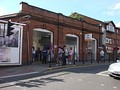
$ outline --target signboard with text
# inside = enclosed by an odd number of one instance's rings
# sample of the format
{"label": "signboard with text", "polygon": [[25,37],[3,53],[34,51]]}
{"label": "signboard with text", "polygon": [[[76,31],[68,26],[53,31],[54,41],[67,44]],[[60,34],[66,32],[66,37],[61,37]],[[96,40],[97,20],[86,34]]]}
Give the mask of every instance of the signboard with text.
{"label": "signboard with text", "polygon": [[92,34],[85,34],[85,41],[88,41],[92,40]]}

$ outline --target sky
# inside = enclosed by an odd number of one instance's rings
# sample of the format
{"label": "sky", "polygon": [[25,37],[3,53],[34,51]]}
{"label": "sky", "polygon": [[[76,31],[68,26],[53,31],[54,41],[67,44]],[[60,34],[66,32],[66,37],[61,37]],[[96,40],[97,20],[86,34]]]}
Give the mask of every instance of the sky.
{"label": "sky", "polygon": [[54,12],[58,13],[62,13],[63,15],[68,16],[73,12],[76,12],[89,17],[102,21],[108,21],[112,20],[118,28],[119,26],[120,28],[120,0],[0,0],[0,16],[8,14],[17,13],[20,11],[20,2],[23,2],[21,1],[28,3],[30,5],[31,5],[41,8]]}

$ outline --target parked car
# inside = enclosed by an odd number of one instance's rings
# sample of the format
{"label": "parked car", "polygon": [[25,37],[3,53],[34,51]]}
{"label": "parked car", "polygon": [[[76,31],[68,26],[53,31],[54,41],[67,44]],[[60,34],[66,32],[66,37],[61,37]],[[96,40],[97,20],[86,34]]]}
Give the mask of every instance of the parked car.
{"label": "parked car", "polygon": [[110,65],[108,69],[109,76],[115,77],[116,78],[120,78],[120,60],[117,60],[117,62]]}

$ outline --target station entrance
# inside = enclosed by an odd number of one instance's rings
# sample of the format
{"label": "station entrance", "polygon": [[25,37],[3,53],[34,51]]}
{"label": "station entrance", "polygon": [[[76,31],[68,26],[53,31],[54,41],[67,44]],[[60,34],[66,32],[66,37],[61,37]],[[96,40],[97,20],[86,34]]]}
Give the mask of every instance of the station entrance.
{"label": "station entrance", "polygon": [[42,51],[45,47],[47,50],[51,49],[51,45],[53,45],[53,33],[50,31],[45,29],[37,28],[33,30],[33,47],[35,48],[36,52],[36,56],[35,61],[42,61],[42,56],[38,53],[37,52],[38,48],[41,52],[42,54]]}
{"label": "station entrance", "polygon": [[98,60],[97,59],[97,40],[94,38],[93,37],[90,41],[86,41],[86,46],[87,44],[86,48],[85,57],[84,55],[85,61],[92,61],[90,62]]}
{"label": "station entrance", "polygon": [[70,34],[66,34],[66,46],[69,52],[71,47],[72,48],[74,52],[75,56],[74,58],[75,60],[79,60],[79,39],[77,35]]}

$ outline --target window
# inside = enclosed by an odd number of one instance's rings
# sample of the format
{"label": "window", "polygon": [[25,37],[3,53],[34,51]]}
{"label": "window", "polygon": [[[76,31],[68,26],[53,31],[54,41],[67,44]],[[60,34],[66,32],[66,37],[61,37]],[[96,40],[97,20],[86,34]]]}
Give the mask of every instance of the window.
{"label": "window", "polygon": [[109,39],[107,37],[106,39],[106,43],[109,43]]}
{"label": "window", "polygon": [[115,30],[114,26],[110,23],[111,24],[107,25],[107,31],[114,32],[115,32]]}

